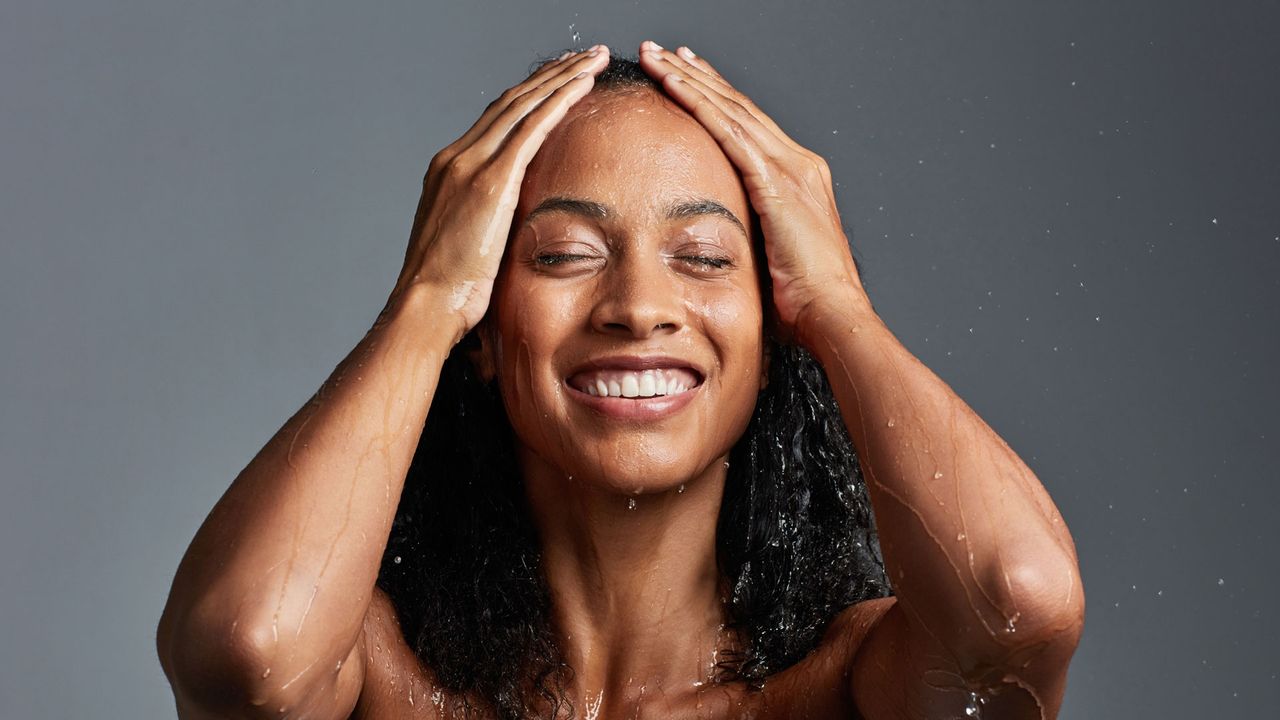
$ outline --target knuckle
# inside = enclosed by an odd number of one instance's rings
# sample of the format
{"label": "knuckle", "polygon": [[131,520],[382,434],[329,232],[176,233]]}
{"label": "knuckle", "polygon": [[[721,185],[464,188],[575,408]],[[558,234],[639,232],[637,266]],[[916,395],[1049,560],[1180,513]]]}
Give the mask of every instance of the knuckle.
{"label": "knuckle", "polygon": [[467,182],[468,186],[470,190],[481,195],[485,195],[492,194],[497,186],[500,175],[499,169],[492,163],[488,163],[476,169],[471,175]]}
{"label": "knuckle", "polygon": [[727,121],[728,130],[734,137],[740,140],[747,140],[749,137],[748,133],[744,125],[736,119],[730,118]]}
{"label": "knuckle", "polygon": [[426,177],[430,177],[441,172],[449,163],[454,154],[446,149],[435,154],[431,159],[427,168]]}
{"label": "knuckle", "polygon": [[455,181],[464,179],[471,175],[474,165],[462,152],[453,156],[444,167],[444,176],[449,179]]}

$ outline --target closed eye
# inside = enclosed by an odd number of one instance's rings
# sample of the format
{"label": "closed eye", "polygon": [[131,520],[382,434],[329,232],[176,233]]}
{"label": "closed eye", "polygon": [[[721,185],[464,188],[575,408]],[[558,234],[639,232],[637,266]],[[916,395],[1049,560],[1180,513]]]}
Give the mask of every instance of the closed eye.
{"label": "closed eye", "polygon": [[732,266],[732,262],[726,258],[702,256],[677,256],[677,259],[690,261],[699,264],[718,269],[726,268]]}
{"label": "closed eye", "polygon": [[535,257],[535,261],[542,265],[555,265],[576,260],[585,259],[590,259],[594,256],[575,254],[561,253],[559,254],[545,254]]}

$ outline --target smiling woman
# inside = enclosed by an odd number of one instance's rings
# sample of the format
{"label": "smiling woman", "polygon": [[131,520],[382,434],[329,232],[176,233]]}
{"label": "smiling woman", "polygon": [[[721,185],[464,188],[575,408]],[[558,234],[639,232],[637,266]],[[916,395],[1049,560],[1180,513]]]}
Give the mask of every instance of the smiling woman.
{"label": "smiling woman", "polygon": [[[460,344],[472,352],[449,356],[406,484],[378,582],[393,602],[403,633],[443,687],[492,700],[506,717],[526,717],[524,685],[532,670],[539,691],[622,709],[646,692],[674,697],[735,680],[756,684],[807,656],[838,610],[888,593],[864,484],[828,384],[816,361],[800,347],[779,345],[766,330],[761,286],[767,283],[758,224],[733,167],[712,139],[667,99],[637,63],[616,57],[548,138],[528,169],[488,315]],[[590,659],[635,646],[642,645],[668,666],[632,671],[613,689]],[[593,608],[606,601],[617,606],[598,619]],[[564,693],[576,678],[579,693]]]}
{"label": "smiling woman", "polygon": [[610,57],[606,48],[560,56],[494,101],[471,130],[435,156],[428,171],[403,270],[378,321],[310,401],[262,449],[210,513],[179,568],[156,641],[182,717],[531,717],[1054,718],[1084,614],[1072,540],[1043,487],[1001,439],[895,339],[871,308],[838,218],[826,163],[794,142],[700,57],[645,45],[638,61]]}

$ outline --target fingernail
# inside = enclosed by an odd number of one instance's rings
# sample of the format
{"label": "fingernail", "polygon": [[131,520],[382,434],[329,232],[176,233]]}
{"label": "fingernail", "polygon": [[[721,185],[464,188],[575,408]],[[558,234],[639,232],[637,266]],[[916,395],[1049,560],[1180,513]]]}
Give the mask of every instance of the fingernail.
{"label": "fingernail", "polygon": [[692,60],[696,56],[687,46],[682,46],[677,50],[677,54],[686,59]]}
{"label": "fingernail", "polygon": [[648,40],[649,48],[650,49],[655,51],[659,51],[664,50],[663,46],[662,46],[651,40]]}

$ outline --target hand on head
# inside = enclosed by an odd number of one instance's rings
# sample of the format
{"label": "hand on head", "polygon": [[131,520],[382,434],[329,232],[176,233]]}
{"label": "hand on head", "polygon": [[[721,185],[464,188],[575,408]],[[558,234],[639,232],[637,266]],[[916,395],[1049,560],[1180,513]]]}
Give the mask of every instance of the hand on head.
{"label": "hand on head", "polygon": [[673,53],[648,40],[641,44],[640,64],[711,134],[739,170],[754,209],[761,221],[775,306],[783,335],[810,344],[812,333],[805,323],[817,314],[846,304],[849,299],[864,293],[839,216],[829,168],[824,158],[794,142],[753,102],[733,86],[703,58],[682,46]]}
{"label": "hand on head", "polygon": [[608,64],[608,48],[597,46],[582,52],[568,54],[547,64],[491,102],[473,126],[464,135],[436,154],[429,164],[404,264],[391,296],[394,300],[417,288],[446,295],[458,326],[455,341],[477,324],[485,312],[504,249],[525,168],[537,152],[548,133],[559,123],[571,105],[590,92],[594,77]]}

